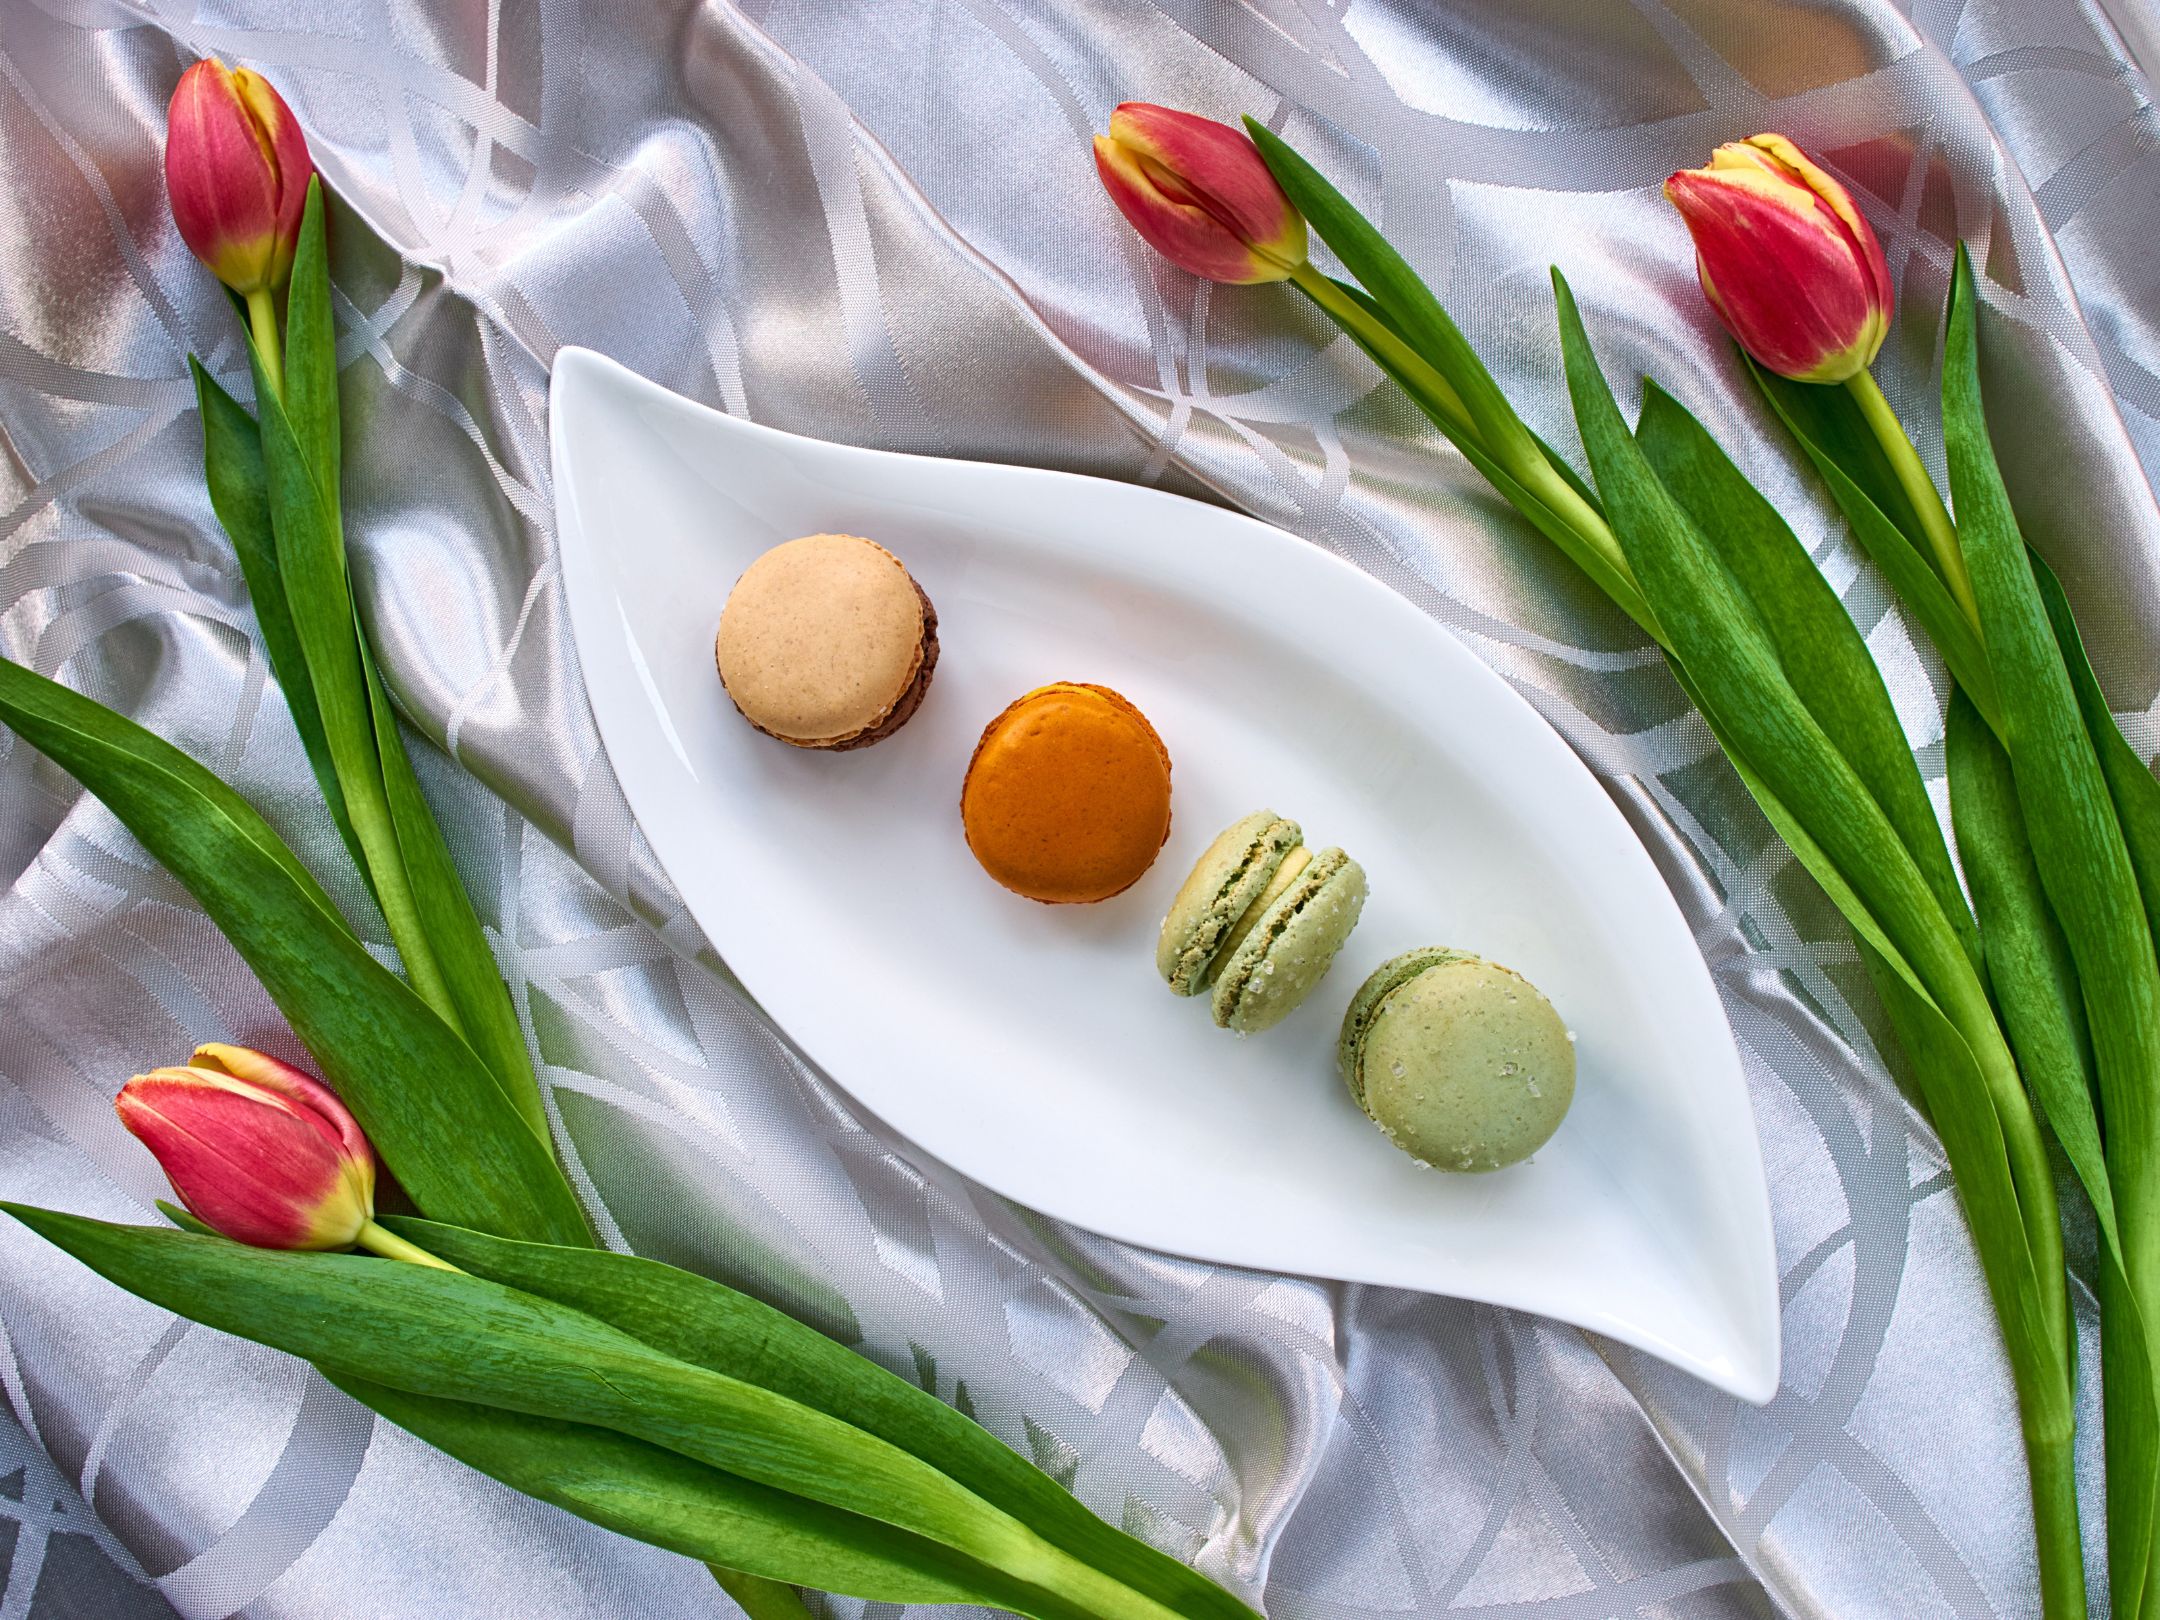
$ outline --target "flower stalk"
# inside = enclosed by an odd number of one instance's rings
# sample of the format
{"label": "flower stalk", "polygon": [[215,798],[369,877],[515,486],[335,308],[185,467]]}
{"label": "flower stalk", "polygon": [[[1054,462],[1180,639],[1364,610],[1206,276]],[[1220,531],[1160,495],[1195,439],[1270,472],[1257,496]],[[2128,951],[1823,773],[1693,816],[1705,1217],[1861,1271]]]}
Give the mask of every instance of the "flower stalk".
{"label": "flower stalk", "polygon": [[1843,383],[1888,461],[1901,489],[1920,523],[1937,569],[1956,604],[1977,632],[1979,625],[1979,612],[1967,566],[1948,509],[1911,439],[1895,415],[1869,368],[1863,368]]}
{"label": "flower stalk", "polygon": [[386,1259],[447,1271],[458,1271],[457,1267],[382,1226],[371,1217],[361,1225],[355,1240],[355,1246]]}
{"label": "flower stalk", "polygon": [[274,296],[268,289],[256,289],[245,296],[249,327],[264,374],[274,394],[282,400],[284,392],[284,370]]}

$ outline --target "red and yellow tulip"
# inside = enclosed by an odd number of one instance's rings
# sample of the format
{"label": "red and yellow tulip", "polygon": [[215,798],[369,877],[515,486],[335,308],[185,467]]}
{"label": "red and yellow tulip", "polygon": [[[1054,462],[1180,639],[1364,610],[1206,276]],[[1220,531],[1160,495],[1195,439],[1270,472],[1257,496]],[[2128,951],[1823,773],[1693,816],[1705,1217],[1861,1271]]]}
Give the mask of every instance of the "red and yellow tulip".
{"label": "red and yellow tulip", "polygon": [[1098,174],[1111,199],[1135,230],[1157,251],[1191,274],[1222,283],[1248,284],[1287,280],[1307,262],[1307,233],[1304,218],[1291,204],[1250,139],[1239,130],[1195,115],[1146,103],[1126,102],[1114,109],[1108,134],[1094,137]]}
{"label": "red and yellow tulip", "polygon": [[1884,255],[1875,234],[1843,188],[1783,135],[1764,134],[1718,147],[1706,167],[1673,174],[1664,192],[1681,214],[1695,243],[1700,284],[1724,326],[1745,350],[1767,369],[1799,382],[1840,383],[1865,370],[1882,346],[1892,313],[1893,292]]}
{"label": "red and yellow tulip", "polygon": [[230,69],[213,56],[197,62],[182,75],[169,105],[165,168],[172,213],[187,247],[228,287],[244,297],[276,291],[289,276],[309,180],[315,171],[304,135],[289,107],[265,79],[246,68]]}
{"label": "red and yellow tulip", "polygon": [[189,1212],[226,1237],[260,1248],[340,1250],[358,1243],[372,1221],[376,1168],[372,1149],[355,1120],[328,1086],[294,1067],[242,1046],[215,1044],[198,1047],[186,1066],[161,1068],[131,1079],[116,1098],[121,1123],[150,1149]]}

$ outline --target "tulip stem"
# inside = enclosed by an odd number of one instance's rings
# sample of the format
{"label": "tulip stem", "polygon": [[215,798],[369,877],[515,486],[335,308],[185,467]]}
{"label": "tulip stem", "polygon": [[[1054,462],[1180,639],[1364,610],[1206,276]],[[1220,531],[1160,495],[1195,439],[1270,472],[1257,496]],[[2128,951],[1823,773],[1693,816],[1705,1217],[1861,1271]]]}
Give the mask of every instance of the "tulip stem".
{"label": "tulip stem", "polygon": [[1456,432],[1478,439],[1474,421],[1453,385],[1392,330],[1321,271],[1307,261],[1292,272],[1289,279],[1345,331],[1373,351],[1396,375],[1414,379]]}
{"label": "tulip stem", "polygon": [[266,288],[247,293],[245,300],[251,329],[267,375],[275,392],[282,398],[282,359],[273,294]]}
{"label": "tulip stem", "polygon": [[1976,632],[1980,629],[1977,605],[1957,534],[1947,507],[1912,442],[1868,369],[1863,368],[1845,383],[1887,459],[1925,533],[1948,590]]}
{"label": "tulip stem", "polygon": [[356,1240],[358,1246],[384,1258],[450,1271],[462,1270],[383,1227],[370,1218],[363,1225]]}
{"label": "tulip stem", "polygon": [[[1308,262],[1292,272],[1289,279],[1376,361],[1444,433],[1476,461],[1480,456],[1516,483],[1544,513],[1524,513],[1577,560],[1652,639],[1665,646],[1665,637],[1644,601],[1617,537],[1605,518],[1538,451],[1526,465],[1508,467],[1490,452],[1459,392],[1442,372],[1411,347],[1394,329]],[[1502,486],[1502,493],[1521,507],[1520,498]]]}

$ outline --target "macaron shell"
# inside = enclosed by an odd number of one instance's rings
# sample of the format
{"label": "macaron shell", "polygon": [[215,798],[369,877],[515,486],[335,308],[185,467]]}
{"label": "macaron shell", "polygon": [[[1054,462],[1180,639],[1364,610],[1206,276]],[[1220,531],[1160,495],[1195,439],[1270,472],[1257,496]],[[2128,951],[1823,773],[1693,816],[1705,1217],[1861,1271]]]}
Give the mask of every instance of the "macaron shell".
{"label": "macaron shell", "polygon": [[1273,1027],[1300,1004],[1325,974],[1356,925],[1367,896],[1367,879],[1362,867],[1337,847],[1317,853],[1259,919],[1219,972],[1211,1007],[1216,1024],[1240,1033],[1256,1033]]}
{"label": "macaron shell", "polygon": [[1473,957],[1418,971],[1383,996],[1368,1018],[1357,1056],[1365,1110],[1398,1145],[1423,1162],[1448,1170],[1481,1172],[1498,1169],[1524,1160],[1551,1138],[1569,1109],[1575,1086],[1575,1051],[1564,1024],[1542,992],[1509,969]]}
{"label": "macaron shell", "polygon": [[1221,833],[1200,856],[1170,905],[1158,937],[1157,970],[1177,995],[1196,995],[1206,988],[1213,967],[1231,933],[1233,925],[1266,889],[1289,851],[1299,846],[1302,834],[1297,824],[1264,810],[1242,818]]}
{"label": "macaron shell", "polygon": [[1169,835],[1171,762],[1158,734],[1137,707],[1112,689],[1081,683],[1054,683],[1025,694],[992,720],[978,743],[962,785],[961,812],[966,842],[987,873],[1007,889],[1044,903],[1086,903],[1106,899],[1130,887],[1152,864]]}
{"label": "macaron shell", "polygon": [[1471,953],[1444,947],[1419,947],[1385,960],[1367,976],[1346,1010],[1338,1039],[1337,1056],[1339,1071],[1354,1100],[1364,1108],[1363,1082],[1357,1059],[1358,1049],[1372,1016],[1386,995],[1429,967],[1460,961],[1480,960]]}
{"label": "macaron shell", "polygon": [[806,747],[838,747],[881,730],[904,704],[911,714],[934,659],[935,617],[927,599],[898,558],[873,542],[858,536],[814,535],[784,543],[760,555],[738,579],[723,610],[715,642],[716,665],[731,700],[753,726],[783,741]]}

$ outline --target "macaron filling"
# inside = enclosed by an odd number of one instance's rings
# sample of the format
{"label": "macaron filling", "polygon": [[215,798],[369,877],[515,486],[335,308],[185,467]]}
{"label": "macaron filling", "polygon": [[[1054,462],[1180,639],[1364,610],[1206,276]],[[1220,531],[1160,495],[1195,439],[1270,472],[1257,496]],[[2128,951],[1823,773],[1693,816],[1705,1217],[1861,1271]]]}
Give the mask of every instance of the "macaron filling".
{"label": "macaron filling", "polygon": [[1288,874],[1278,874],[1274,897],[1255,907],[1257,914],[1227,955],[1212,997],[1211,1012],[1216,1025],[1246,1033],[1269,1029],[1296,1007],[1325,973],[1355,925],[1367,895],[1364,870],[1340,848],[1330,848],[1309,856],[1302,848],[1284,859]]}
{"label": "macaron filling", "polygon": [[1274,882],[1290,852],[1301,849],[1301,830],[1296,823],[1261,810],[1226,829],[1195,864],[1165,918],[1158,944],[1157,968],[1176,995],[1197,995],[1207,988],[1217,962],[1244,936],[1275,889]]}

